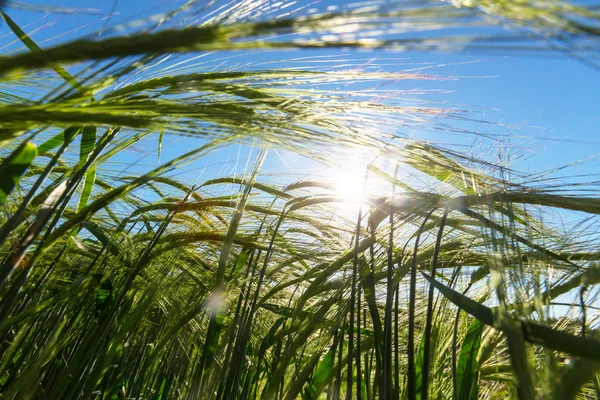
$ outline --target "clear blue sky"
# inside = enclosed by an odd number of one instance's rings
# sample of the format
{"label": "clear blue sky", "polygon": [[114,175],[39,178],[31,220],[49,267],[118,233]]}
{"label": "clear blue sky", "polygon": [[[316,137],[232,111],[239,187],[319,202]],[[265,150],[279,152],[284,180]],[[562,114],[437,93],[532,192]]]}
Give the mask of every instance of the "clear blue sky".
{"label": "clear blue sky", "polygon": [[[449,64],[426,70],[430,73],[463,78],[457,80],[435,81],[404,81],[389,84],[386,88],[391,90],[414,89],[434,89],[442,92],[422,95],[424,99],[450,103],[477,111],[478,117],[493,122],[502,122],[503,125],[471,125],[470,129],[480,129],[484,132],[501,135],[508,134],[511,144],[522,157],[517,166],[522,170],[541,170],[556,167],[600,153],[600,78],[600,73],[572,59],[548,59],[502,55],[466,54],[458,55],[446,54],[337,51],[333,51],[341,57],[368,60],[387,65],[386,70],[397,71],[421,67],[426,64],[434,65]],[[7,8],[8,12],[43,48],[76,37],[93,34],[104,27],[106,17],[114,7],[114,14],[107,26],[112,26],[163,11],[172,10],[184,1],[147,0],[29,0],[30,4],[97,10],[90,14],[46,13]],[[429,140],[468,146],[476,138],[450,136],[425,132],[404,132]],[[244,61],[260,62],[269,59],[285,59],[299,56],[324,55],[324,50],[285,53],[262,53]],[[600,173],[600,163],[591,161],[560,173],[568,175]],[[185,146],[185,140],[176,139],[166,142],[164,152],[176,152]],[[2,24],[0,44],[8,44],[11,32]],[[3,52],[20,47],[18,43],[2,50]],[[276,166],[277,161],[273,160],[271,166]],[[329,2],[319,2],[321,6]]]}

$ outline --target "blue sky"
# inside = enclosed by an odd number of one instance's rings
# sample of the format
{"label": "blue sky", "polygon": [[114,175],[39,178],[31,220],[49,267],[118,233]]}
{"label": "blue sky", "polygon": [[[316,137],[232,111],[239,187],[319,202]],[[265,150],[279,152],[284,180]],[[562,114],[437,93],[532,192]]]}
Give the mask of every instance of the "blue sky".
{"label": "blue sky", "polygon": [[[522,171],[546,170],[591,157],[600,152],[600,137],[597,133],[600,123],[599,101],[600,97],[600,73],[575,60],[566,58],[556,59],[514,56],[499,54],[464,54],[396,53],[380,51],[364,52],[334,50],[332,57],[368,60],[385,65],[385,70],[396,71],[431,66],[423,72],[460,78],[456,80],[430,81],[404,81],[389,84],[386,88],[390,90],[413,89],[430,89],[438,92],[421,95],[424,99],[437,102],[445,102],[475,111],[474,115],[501,125],[473,124],[469,128],[502,136],[503,145],[509,143],[515,150],[515,165]],[[75,14],[35,12],[9,8],[6,12],[44,47],[77,37],[94,34],[106,25],[110,27],[161,12],[172,10],[184,1],[152,0],[55,0],[29,1],[30,4],[96,10],[89,14],[79,12]],[[478,143],[475,137],[455,136],[414,131],[404,133],[428,140],[462,146],[470,146]],[[257,53],[250,61],[257,63],[270,59],[284,59],[302,56],[322,56],[324,51],[290,51],[285,54]],[[563,175],[600,174],[600,164],[594,160],[559,173]],[[184,139],[172,138],[165,141],[163,157],[182,151],[187,145]],[[10,32],[3,24],[0,28],[2,44],[10,43]],[[279,158],[272,153],[267,168],[276,168]],[[220,157],[237,156],[235,149]],[[489,141],[480,145],[480,149],[493,145]],[[19,48],[16,43],[2,51]],[[107,23],[105,17],[113,10],[113,15]]]}

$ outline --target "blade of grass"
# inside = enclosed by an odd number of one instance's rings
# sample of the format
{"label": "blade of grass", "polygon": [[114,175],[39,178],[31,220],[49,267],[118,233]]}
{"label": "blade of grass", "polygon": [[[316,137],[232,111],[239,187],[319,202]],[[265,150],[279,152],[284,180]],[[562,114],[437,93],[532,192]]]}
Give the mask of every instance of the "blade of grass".
{"label": "blade of grass", "polygon": [[17,187],[22,177],[31,164],[38,153],[36,146],[33,142],[26,141],[22,144],[7,157],[2,162],[0,165],[0,205],[4,204],[8,196],[16,186]]}
{"label": "blade of grass", "polygon": [[[530,322],[520,321],[521,328],[518,330],[523,333],[524,340],[551,349],[561,351],[584,358],[600,361],[600,342],[589,338],[580,337]],[[498,326],[494,313],[491,309],[453,290],[438,282],[425,273],[421,271],[426,280],[442,293],[446,298],[465,311],[476,318],[484,324],[501,329],[507,329]]]}
{"label": "blade of grass", "polygon": [[478,399],[479,387],[478,383],[477,362],[477,356],[481,342],[481,338],[484,326],[478,319],[473,319],[469,326],[461,347],[456,373],[456,380],[457,384],[454,390],[454,399],[474,400]]}

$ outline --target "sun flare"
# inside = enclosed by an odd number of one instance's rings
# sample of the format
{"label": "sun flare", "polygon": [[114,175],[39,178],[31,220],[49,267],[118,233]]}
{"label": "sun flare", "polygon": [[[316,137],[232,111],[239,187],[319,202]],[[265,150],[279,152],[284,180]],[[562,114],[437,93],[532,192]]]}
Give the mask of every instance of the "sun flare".
{"label": "sun flare", "polygon": [[344,210],[353,212],[357,210],[363,200],[364,192],[364,171],[361,172],[357,170],[349,169],[340,169],[335,172],[333,179],[333,184],[335,193],[341,200],[339,206]]}
{"label": "sun flare", "polygon": [[334,185],[337,195],[343,198],[345,202],[354,203],[359,203],[363,195],[363,179],[361,176],[344,171],[336,175]]}

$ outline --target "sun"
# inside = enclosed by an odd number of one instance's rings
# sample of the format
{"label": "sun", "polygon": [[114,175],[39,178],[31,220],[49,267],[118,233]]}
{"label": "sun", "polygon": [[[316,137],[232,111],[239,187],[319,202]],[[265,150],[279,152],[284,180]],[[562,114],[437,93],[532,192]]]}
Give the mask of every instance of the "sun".
{"label": "sun", "polygon": [[350,169],[339,169],[335,171],[333,178],[333,184],[336,195],[342,199],[341,207],[346,210],[351,211],[357,210],[360,205],[363,201],[364,191],[364,171],[361,172]]}
{"label": "sun", "polygon": [[334,185],[337,195],[343,198],[347,202],[357,203],[362,199],[363,193],[363,186],[362,177],[357,176],[353,174],[347,173],[338,173],[335,177]]}

